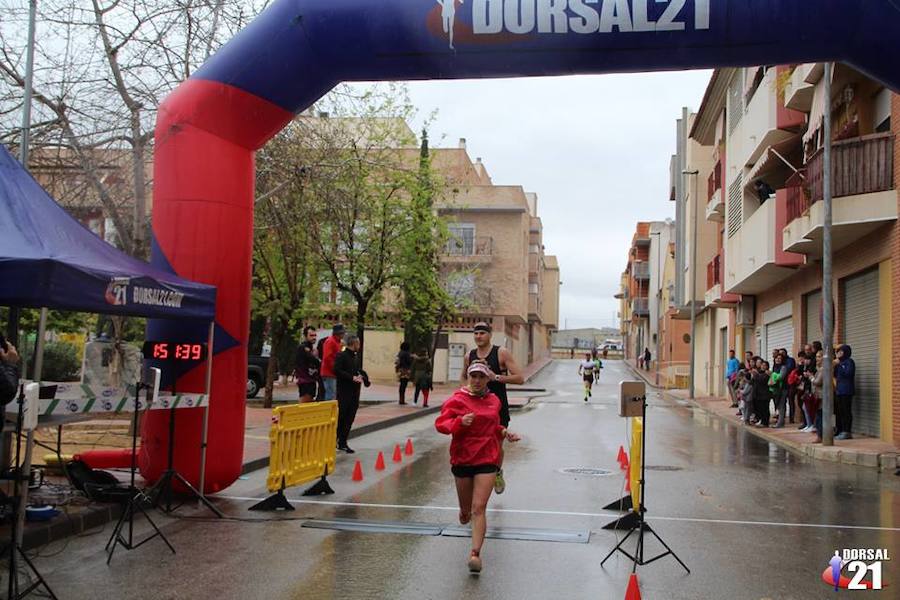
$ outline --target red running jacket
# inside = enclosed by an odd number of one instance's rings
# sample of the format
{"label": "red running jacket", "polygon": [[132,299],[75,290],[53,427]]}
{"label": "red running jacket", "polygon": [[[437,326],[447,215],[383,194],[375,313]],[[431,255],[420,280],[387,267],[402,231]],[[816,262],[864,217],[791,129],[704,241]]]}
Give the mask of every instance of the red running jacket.
{"label": "red running jacket", "polygon": [[[490,392],[481,397],[472,395],[468,388],[463,387],[443,403],[439,417],[435,420],[435,426],[438,432],[451,435],[452,439],[450,447],[451,465],[498,465],[500,460],[501,440],[502,427],[499,416],[501,405],[499,398]],[[475,417],[471,425],[466,427],[461,424],[462,417],[469,413],[474,413]]]}
{"label": "red running jacket", "polygon": [[323,350],[321,360],[320,375],[323,377],[336,377],[334,370],[334,363],[337,356],[341,351],[342,342],[332,334],[326,340],[323,346]]}

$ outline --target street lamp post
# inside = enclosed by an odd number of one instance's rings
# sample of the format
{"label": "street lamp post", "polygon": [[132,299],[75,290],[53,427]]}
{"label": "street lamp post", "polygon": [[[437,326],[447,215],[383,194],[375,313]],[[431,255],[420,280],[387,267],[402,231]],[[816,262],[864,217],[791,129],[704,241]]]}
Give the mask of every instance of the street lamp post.
{"label": "street lamp post", "polygon": [[659,325],[661,308],[661,297],[662,281],[660,265],[660,260],[661,232],[651,232],[651,236],[658,236],[657,243],[657,289],[653,291],[656,293],[657,306],[656,323],[657,327],[656,336],[656,346],[655,350],[656,354],[655,384],[658,388],[660,380],[659,370],[660,364],[660,340],[661,334]]}
{"label": "street lamp post", "polygon": [[[697,227],[698,201],[696,194],[696,189],[693,189],[689,195],[693,200],[694,204],[694,208],[691,219],[691,265],[690,269],[691,277],[691,330],[690,353],[690,380],[689,397],[692,401],[695,397],[695,370],[696,310],[696,269],[697,247],[698,243],[697,236]],[[694,184],[694,188],[696,188],[696,176],[700,174],[698,170],[683,170],[682,175],[691,175],[695,177]]]}
{"label": "street lamp post", "polygon": [[834,396],[833,381],[830,375],[834,356],[834,326],[832,234],[832,145],[831,141],[832,129],[831,103],[832,79],[834,64],[827,61],[824,74],[825,98],[824,131],[823,216],[823,340],[824,357],[823,367],[829,370],[823,378],[823,402],[822,443],[826,446],[833,445],[833,428]]}

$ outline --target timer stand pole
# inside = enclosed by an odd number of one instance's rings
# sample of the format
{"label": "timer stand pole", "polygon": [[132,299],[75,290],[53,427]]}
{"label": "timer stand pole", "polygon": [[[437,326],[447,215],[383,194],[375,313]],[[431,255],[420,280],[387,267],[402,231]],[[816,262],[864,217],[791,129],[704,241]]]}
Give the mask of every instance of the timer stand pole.
{"label": "timer stand pole", "polygon": [[214,346],[215,320],[210,322],[209,328],[207,348],[207,355],[206,387],[205,391],[207,399],[207,403],[204,408],[201,437],[200,477],[199,482],[199,488],[201,499],[205,499],[205,483],[208,437],[208,429],[209,407],[211,400],[211,389]]}
{"label": "timer stand pole", "polygon": [[[154,498],[153,505],[164,513],[169,514],[180,508],[180,504],[173,507],[172,500],[174,491],[173,484],[176,479],[186,490],[187,494],[194,497],[211,511],[219,518],[224,518],[224,514],[182,476],[174,467],[174,453],[176,422],[174,405],[169,411],[170,415],[169,426],[167,468],[155,485],[150,490],[150,495]],[[177,397],[176,384],[173,382],[172,391],[173,398]],[[160,507],[160,499],[165,495],[165,507]]]}

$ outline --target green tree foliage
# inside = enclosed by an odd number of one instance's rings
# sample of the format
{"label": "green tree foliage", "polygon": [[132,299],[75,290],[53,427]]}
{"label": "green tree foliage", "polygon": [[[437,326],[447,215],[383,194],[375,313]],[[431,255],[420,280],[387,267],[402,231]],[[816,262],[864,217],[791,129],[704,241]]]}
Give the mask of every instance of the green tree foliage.
{"label": "green tree foliage", "polygon": [[416,353],[425,348],[433,354],[434,332],[439,326],[452,303],[451,299],[441,281],[439,259],[441,250],[448,238],[446,227],[434,210],[434,198],[441,193],[442,182],[432,170],[428,144],[427,132],[423,132],[420,154],[418,186],[410,204],[411,232],[404,240],[400,266],[401,289],[403,296],[402,314],[404,321],[405,339]]}

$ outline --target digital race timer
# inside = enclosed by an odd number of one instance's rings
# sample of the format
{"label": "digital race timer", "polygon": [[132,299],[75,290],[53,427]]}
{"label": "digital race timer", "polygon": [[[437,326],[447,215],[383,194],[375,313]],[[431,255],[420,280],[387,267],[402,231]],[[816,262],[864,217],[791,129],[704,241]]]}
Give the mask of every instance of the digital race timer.
{"label": "digital race timer", "polygon": [[202,343],[182,343],[146,341],[143,346],[143,358],[163,361],[186,362],[199,362],[206,358],[207,345]]}

